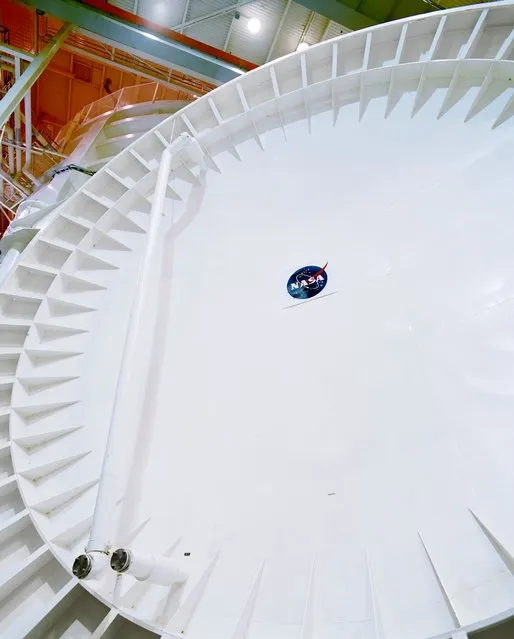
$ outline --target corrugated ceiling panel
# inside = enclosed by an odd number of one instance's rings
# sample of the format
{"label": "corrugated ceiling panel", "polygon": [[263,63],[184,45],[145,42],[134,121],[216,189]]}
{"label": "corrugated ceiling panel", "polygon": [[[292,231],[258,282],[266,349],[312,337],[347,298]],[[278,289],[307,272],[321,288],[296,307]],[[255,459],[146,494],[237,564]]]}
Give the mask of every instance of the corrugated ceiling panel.
{"label": "corrugated ceiling panel", "polygon": [[155,0],[139,0],[137,11],[138,15],[153,21],[165,27],[170,28],[175,27],[181,23],[186,3],[186,0],[171,0],[158,2]]}
{"label": "corrugated ceiling panel", "polygon": [[121,9],[134,13],[135,11],[136,0],[109,0],[108,3]]}
{"label": "corrugated ceiling panel", "polygon": [[315,15],[307,32],[305,37],[305,41],[310,44],[314,44],[318,43],[321,39],[330,20],[319,14],[315,14]]}
{"label": "corrugated ceiling panel", "polygon": [[211,13],[220,10],[227,8],[229,6],[236,4],[235,0],[191,0],[189,6],[187,17],[187,20],[191,20]]}
{"label": "corrugated ceiling panel", "polygon": [[227,14],[189,27],[184,30],[184,34],[199,41],[204,42],[219,49],[223,49],[224,45],[231,23],[233,14]]}
{"label": "corrugated ceiling panel", "polygon": [[[243,6],[240,10],[240,19],[235,21],[231,37],[229,42],[228,51],[235,55],[252,61],[258,64],[264,63],[275,33],[286,5],[286,0],[268,0],[264,3],[254,3]],[[258,34],[251,34],[247,27],[249,19],[256,17],[261,21],[261,28]]]}
{"label": "corrugated ceiling panel", "polygon": [[295,51],[300,41],[308,21],[311,14],[310,10],[294,2],[290,5],[290,8],[272,57],[274,59],[289,54]]}
{"label": "corrugated ceiling panel", "polygon": [[324,40],[332,39],[346,33],[352,32],[350,31],[352,30],[334,22],[331,22],[326,32]]}

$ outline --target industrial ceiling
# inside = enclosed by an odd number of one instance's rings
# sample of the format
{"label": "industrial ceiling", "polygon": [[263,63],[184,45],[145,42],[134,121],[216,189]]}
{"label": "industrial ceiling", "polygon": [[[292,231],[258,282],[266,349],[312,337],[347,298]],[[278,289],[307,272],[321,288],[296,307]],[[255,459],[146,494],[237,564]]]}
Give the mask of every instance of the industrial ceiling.
{"label": "industrial ceiling", "polygon": [[[475,4],[486,0],[300,0],[241,0],[237,2],[233,0],[112,0],[108,3],[133,13],[195,39],[260,65],[266,62],[292,52],[302,43],[311,45],[349,31],[408,16],[443,9]],[[252,19],[260,21],[260,30],[256,33],[250,33],[248,26]]]}

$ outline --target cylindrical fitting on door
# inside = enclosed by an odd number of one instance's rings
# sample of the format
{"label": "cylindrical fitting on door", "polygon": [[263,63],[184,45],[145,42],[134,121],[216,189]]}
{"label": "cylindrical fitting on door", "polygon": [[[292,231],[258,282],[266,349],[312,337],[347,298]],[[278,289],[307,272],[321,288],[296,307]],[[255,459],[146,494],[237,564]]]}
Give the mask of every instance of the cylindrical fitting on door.
{"label": "cylindrical fitting on door", "polygon": [[72,569],[73,574],[79,579],[92,579],[98,576],[107,569],[108,557],[104,552],[93,552],[91,553],[85,553],[80,555],[75,558]]}
{"label": "cylindrical fitting on door", "polygon": [[140,581],[146,581],[158,585],[171,585],[175,583],[183,583],[187,578],[187,574],[180,570],[175,561],[167,557],[145,554],[136,553],[126,548],[119,548],[111,555],[110,565],[112,569],[119,573],[130,575]]}

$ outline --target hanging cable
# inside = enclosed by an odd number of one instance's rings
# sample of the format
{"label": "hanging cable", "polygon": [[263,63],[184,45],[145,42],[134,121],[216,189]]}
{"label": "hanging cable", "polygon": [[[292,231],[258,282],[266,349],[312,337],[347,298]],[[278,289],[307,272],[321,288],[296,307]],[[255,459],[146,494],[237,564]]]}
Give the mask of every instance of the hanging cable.
{"label": "hanging cable", "polygon": [[78,165],[72,164],[68,164],[58,169],[54,170],[52,176],[58,175],[67,171],[74,170],[85,174],[91,176],[92,176],[97,172],[94,170],[85,168]]}

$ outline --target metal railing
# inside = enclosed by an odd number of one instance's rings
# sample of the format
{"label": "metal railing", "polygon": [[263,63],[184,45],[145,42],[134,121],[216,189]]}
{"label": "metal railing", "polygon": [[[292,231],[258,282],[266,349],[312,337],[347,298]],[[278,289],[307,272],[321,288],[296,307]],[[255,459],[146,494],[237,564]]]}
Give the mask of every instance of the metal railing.
{"label": "metal railing", "polygon": [[55,139],[60,152],[69,155],[74,147],[74,135],[79,128],[100,117],[104,117],[122,109],[142,103],[172,100],[182,101],[189,98],[183,92],[168,88],[156,82],[151,82],[124,88],[103,97],[83,107],[61,130]]}
{"label": "metal railing", "polygon": [[168,88],[156,82],[150,82],[124,88],[103,97],[83,107],[60,131],[55,142],[58,149],[39,146],[34,140],[30,162],[24,165],[23,172],[15,178],[9,175],[9,152],[13,153],[19,145],[25,154],[25,147],[7,139],[4,128],[0,131],[0,160],[2,168],[0,175],[0,217],[8,217],[11,221],[19,204],[33,191],[37,188],[40,180],[44,183],[50,174],[50,170],[59,164],[72,153],[78,142],[78,134],[85,125],[102,117],[106,117],[120,110],[138,104],[172,100],[183,101],[190,97],[182,92]]}

